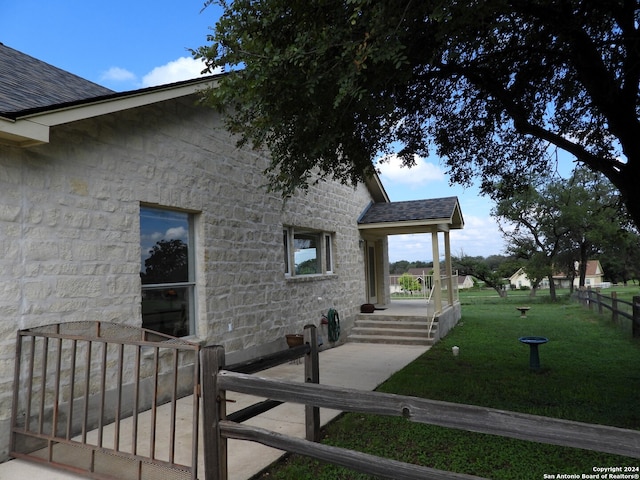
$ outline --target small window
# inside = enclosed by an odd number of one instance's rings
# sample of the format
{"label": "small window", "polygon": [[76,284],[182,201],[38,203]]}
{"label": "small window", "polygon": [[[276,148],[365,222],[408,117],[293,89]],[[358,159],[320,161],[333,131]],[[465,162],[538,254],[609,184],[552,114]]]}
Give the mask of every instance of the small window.
{"label": "small window", "polygon": [[193,334],[194,291],[195,285],[193,254],[193,217],[190,213],[146,207],[140,208],[142,306],[142,327],[175,336],[185,336]]}
{"label": "small window", "polygon": [[332,234],[324,232],[313,231],[305,229],[300,229],[292,227],[288,227],[283,230],[283,240],[285,263],[285,275],[292,276],[315,275],[328,274],[333,273],[333,269]]}

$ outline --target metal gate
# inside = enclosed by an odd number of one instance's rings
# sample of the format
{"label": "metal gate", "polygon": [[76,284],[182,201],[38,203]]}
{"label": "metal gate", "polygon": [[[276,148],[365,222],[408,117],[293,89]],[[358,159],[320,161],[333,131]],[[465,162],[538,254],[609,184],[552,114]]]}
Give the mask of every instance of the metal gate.
{"label": "metal gate", "polygon": [[46,464],[98,479],[138,480],[163,478],[164,479],[197,479],[199,407],[199,345],[144,329],[104,322],[70,322],[22,330],[17,335],[12,419],[11,456]]}

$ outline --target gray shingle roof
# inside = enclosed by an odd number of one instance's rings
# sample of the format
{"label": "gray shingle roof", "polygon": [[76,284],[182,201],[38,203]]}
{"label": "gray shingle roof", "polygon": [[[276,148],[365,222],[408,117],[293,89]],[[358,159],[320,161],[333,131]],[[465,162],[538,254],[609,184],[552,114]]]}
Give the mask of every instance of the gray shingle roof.
{"label": "gray shingle roof", "polygon": [[442,198],[418,200],[412,201],[405,201],[386,203],[373,203],[359,220],[358,223],[363,225],[368,224],[392,222],[417,221],[425,220],[448,219],[452,217],[458,204],[458,197],[446,197]]}
{"label": "gray shingle roof", "polygon": [[113,94],[113,91],[15,50],[0,43],[0,115],[11,117],[18,112],[72,102],[90,98]]}

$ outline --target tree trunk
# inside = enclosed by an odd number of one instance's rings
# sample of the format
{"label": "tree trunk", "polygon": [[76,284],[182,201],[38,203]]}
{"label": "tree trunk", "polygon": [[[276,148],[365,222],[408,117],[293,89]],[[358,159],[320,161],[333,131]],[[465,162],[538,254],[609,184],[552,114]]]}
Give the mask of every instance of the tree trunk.
{"label": "tree trunk", "polygon": [[632,143],[636,143],[630,148],[623,148],[627,157],[628,161],[623,170],[617,175],[613,176],[607,175],[607,176],[620,192],[623,201],[626,207],[627,211],[636,227],[640,231],[640,202],[637,201],[637,184],[640,177],[640,149],[638,146],[637,136]]}
{"label": "tree trunk", "polygon": [[580,245],[580,252],[579,275],[579,286],[581,287],[585,286],[586,278],[586,272],[588,260],[586,244],[583,241]]}
{"label": "tree trunk", "polygon": [[549,281],[550,297],[551,301],[556,301],[556,290],[554,281],[552,272],[548,277]]}

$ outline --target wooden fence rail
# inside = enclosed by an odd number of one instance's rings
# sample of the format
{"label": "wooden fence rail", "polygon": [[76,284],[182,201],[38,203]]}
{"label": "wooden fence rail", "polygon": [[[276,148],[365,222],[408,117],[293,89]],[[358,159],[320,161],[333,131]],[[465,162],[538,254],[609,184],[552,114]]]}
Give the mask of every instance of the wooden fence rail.
{"label": "wooden fence rail", "polygon": [[617,293],[612,291],[610,297],[601,293],[599,289],[594,290],[589,287],[580,289],[576,292],[576,296],[579,302],[590,309],[597,308],[598,313],[602,315],[605,309],[611,312],[611,320],[614,324],[622,326],[621,317],[631,320],[631,332],[633,337],[640,337],[640,296],[634,296],[632,302],[630,302],[617,298]]}
{"label": "wooden fence rail", "polygon": [[[205,429],[204,435],[206,480],[227,480],[226,461],[226,439],[249,440],[283,450],[301,454],[366,473],[386,478],[414,480],[423,479],[462,480],[478,479],[478,477],[437,470],[316,443],[319,421],[310,425],[307,416],[307,440],[291,437],[255,427],[244,426],[228,420],[225,414],[225,393],[231,391],[268,398],[273,401],[306,404],[308,409],[318,406],[344,411],[406,417],[410,421],[549,444],[592,450],[640,459],[640,431],[564,420],[475,406],[376,392],[371,392],[316,384],[305,373],[305,383],[300,383],[260,378],[223,369],[224,351],[222,347],[203,348],[203,398]],[[305,330],[305,337],[312,342],[316,332],[315,327]]]}

